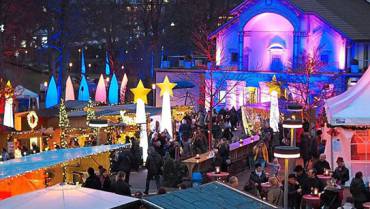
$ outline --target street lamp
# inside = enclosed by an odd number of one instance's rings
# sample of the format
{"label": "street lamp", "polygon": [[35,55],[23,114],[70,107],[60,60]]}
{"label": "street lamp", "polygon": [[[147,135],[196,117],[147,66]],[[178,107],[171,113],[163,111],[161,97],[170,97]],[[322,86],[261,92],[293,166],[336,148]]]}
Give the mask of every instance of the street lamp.
{"label": "street lamp", "polygon": [[153,97],[152,95],[153,99],[153,106],[156,106],[156,90],[155,92],[156,88],[156,84],[152,84],[152,93]]}
{"label": "street lamp", "polygon": [[69,66],[69,70],[71,71],[72,66],[73,68],[73,63],[71,61],[68,66]]}
{"label": "street lamp", "polygon": [[93,119],[88,122],[88,126],[92,128],[97,128],[97,145],[99,145],[100,144],[99,137],[100,128],[104,128],[109,126],[108,121],[104,119]]}
{"label": "street lamp", "polygon": [[289,163],[289,159],[295,159],[300,157],[300,149],[296,147],[290,146],[276,146],[274,150],[274,157],[283,159],[285,160],[284,171],[285,169],[284,178],[284,209],[288,209],[288,175],[289,175],[288,171]]}
{"label": "street lamp", "polygon": [[295,146],[295,142],[294,138],[295,134],[294,135],[295,129],[302,128],[302,122],[301,120],[297,120],[295,116],[292,114],[295,113],[299,112],[301,113],[303,112],[303,108],[301,105],[297,104],[291,104],[287,106],[287,111],[292,113],[291,119],[288,119],[283,122],[283,128],[288,128],[290,129],[291,137],[291,146]]}
{"label": "street lamp", "polygon": [[290,145],[291,146],[295,146],[294,135],[294,130],[300,128],[302,128],[302,121],[298,120],[288,119],[289,120],[284,120],[283,123],[283,128],[287,128],[290,129],[291,136]]}

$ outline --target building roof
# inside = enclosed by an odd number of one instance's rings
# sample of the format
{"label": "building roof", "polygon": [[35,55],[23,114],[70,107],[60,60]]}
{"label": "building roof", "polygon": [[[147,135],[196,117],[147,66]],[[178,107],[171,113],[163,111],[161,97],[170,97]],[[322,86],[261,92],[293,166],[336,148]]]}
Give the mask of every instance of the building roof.
{"label": "building roof", "polygon": [[305,12],[310,12],[314,13],[319,16],[325,20],[330,24],[349,38],[353,40],[370,40],[370,29],[369,25],[370,19],[370,4],[364,0],[309,0],[311,1],[303,0],[290,0],[294,5],[301,9]]}
{"label": "building roof", "polygon": [[[291,3],[300,10],[307,13],[312,13],[316,15],[333,27],[342,34],[350,39],[360,41],[366,41],[370,40],[370,28],[368,24],[370,21],[370,4],[365,0],[285,0]],[[234,17],[211,34],[210,37],[214,36],[225,28],[229,25],[235,22],[235,21],[243,10],[253,4],[255,0],[245,0],[245,1],[232,10],[231,13]]]}
{"label": "building roof", "polygon": [[205,184],[200,186],[174,192],[169,193],[162,195],[158,195],[154,196],[144,197],[145,201],[150,203],[153,207],[157,208],[176,209],[191,209],[195,208],[200,209],[222,209],[227,208],[232,209],[251,208],[268,209],[272,209],[277,208],[258,199],[234,189],[230,188],[230,187],[218,182],[212,182],[214,183]]}

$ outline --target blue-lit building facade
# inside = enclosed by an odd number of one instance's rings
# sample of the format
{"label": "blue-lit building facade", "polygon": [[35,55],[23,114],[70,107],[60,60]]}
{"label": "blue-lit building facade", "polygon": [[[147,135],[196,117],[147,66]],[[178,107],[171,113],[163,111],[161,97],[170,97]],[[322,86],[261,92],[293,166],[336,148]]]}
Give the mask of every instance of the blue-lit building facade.
{"label": "blue-lit building facade", "polygon": [[[319,68],[315,70],[309,80],[312,91],[309,100],[314,100],[315,95],[320,94],[324,91],[330,92],[329,95],[341,93],[354,84],[369,64],[370,28],[365,23],[370,21],[370,4],[365,1],[359,0],[350,1],[342,0],[246,0],[230,12],[231,19],[209,35],[210,41],[216,41],[215,63],[216,67],[212,70],[212,76],[208,71],[201,68],[199,63],[205,62],[195,57],[175,60],[170,58],[162,61],[161,68],[156,69],[156,80],[162,82],[164,75],[169,75],[173,81],[186,80],[193,83],[195,87],[191,89],[187,88],[176,90],[173,105],[184,105],[186,100],[188,105],[201,104],[202,99],[206,100],[205,104],[207,107],[207,91],[212,88],[218,93],[213,98],[218,106],[227,108],[244,106],[248,104],[269,102],[269,83],[275,74],[277,80],[281,83],[285,98],[289,100],[298,100],[303,96],[298,93],[301,83],[308,82],[303,69],[310,58],[321,64]],[[157,94],[157,101],[160,100]]]}

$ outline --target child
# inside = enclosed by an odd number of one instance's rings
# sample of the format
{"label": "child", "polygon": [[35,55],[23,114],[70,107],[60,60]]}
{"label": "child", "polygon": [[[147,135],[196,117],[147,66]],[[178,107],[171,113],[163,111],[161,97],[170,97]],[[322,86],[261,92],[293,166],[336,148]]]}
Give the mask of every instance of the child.
{"label": "child", "polygon": [[268,163],[269,165],[270,167],[271,165],[271,175],[278,176],[278,174],[280,170],[280,166],[279,162],[277,158],[274,158],[272,163]]}

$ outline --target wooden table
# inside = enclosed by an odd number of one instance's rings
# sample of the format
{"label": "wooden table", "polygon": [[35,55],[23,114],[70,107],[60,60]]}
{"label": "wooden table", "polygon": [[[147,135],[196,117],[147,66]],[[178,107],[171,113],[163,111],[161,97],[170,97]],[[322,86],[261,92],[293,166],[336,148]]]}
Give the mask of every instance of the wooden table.
{"label": "wooden table", "polygon": [[303,195],[303,200],[304,200],[306,205],[312,208],[320,208],[320,197],[318,195],[306,194],[307,195]]}
{"label": "wooden table", "polygon": [[214,180],[221,181],[226,181],[228,176],[231,175],[227,172],[223,172],[217,173],[213,172],[209,172],[206,174],[208,178],[212,181],[216,181]]}
{"label": "wooden table", "polygon": [[206,167],[210,166],[210,160],[213,158],[209,158],[210,151],[207,152],[199,155],[199,158],[195,157],[197,156],[189,158],[183,161],[183,163],[187,166],[190,178],[192,177],[192,173],[195,166],[198,166],[198,170],[203,171],[201,170],[208,168]]}
{"label": "wooden table", "polygon": [[365,202],[364,204],[363,202],[363,207],[367,209],[370,209],[370,202]]}
{"label": "wooden table", "polygon": [[[241,171],[245,168],[248,152],[248,146],[253,146],[253,144],[259,141],[260,137],[257,135],[242,140],[242,144],[240,141],[232,143],[229,146],[230,155],[230,159],[232,163],[230,171],[232,173],[237,173]],[[189,173],[189,177],[191,177],[193,171],[195,166],[198,166],[198,170],[201,171],[206,171],[208,167],[210,164],[209,152],[205,152],[207,153],[200,154],[199,159],[196,159],[196,157],[192,157],[184,160],[182,162],[187,166]]]}
{"label": "wooden table", "polygon": [[330,181],[332,177],[329,175],[317,175],[318,178],[326,185],[327,185],[329,181]]}

